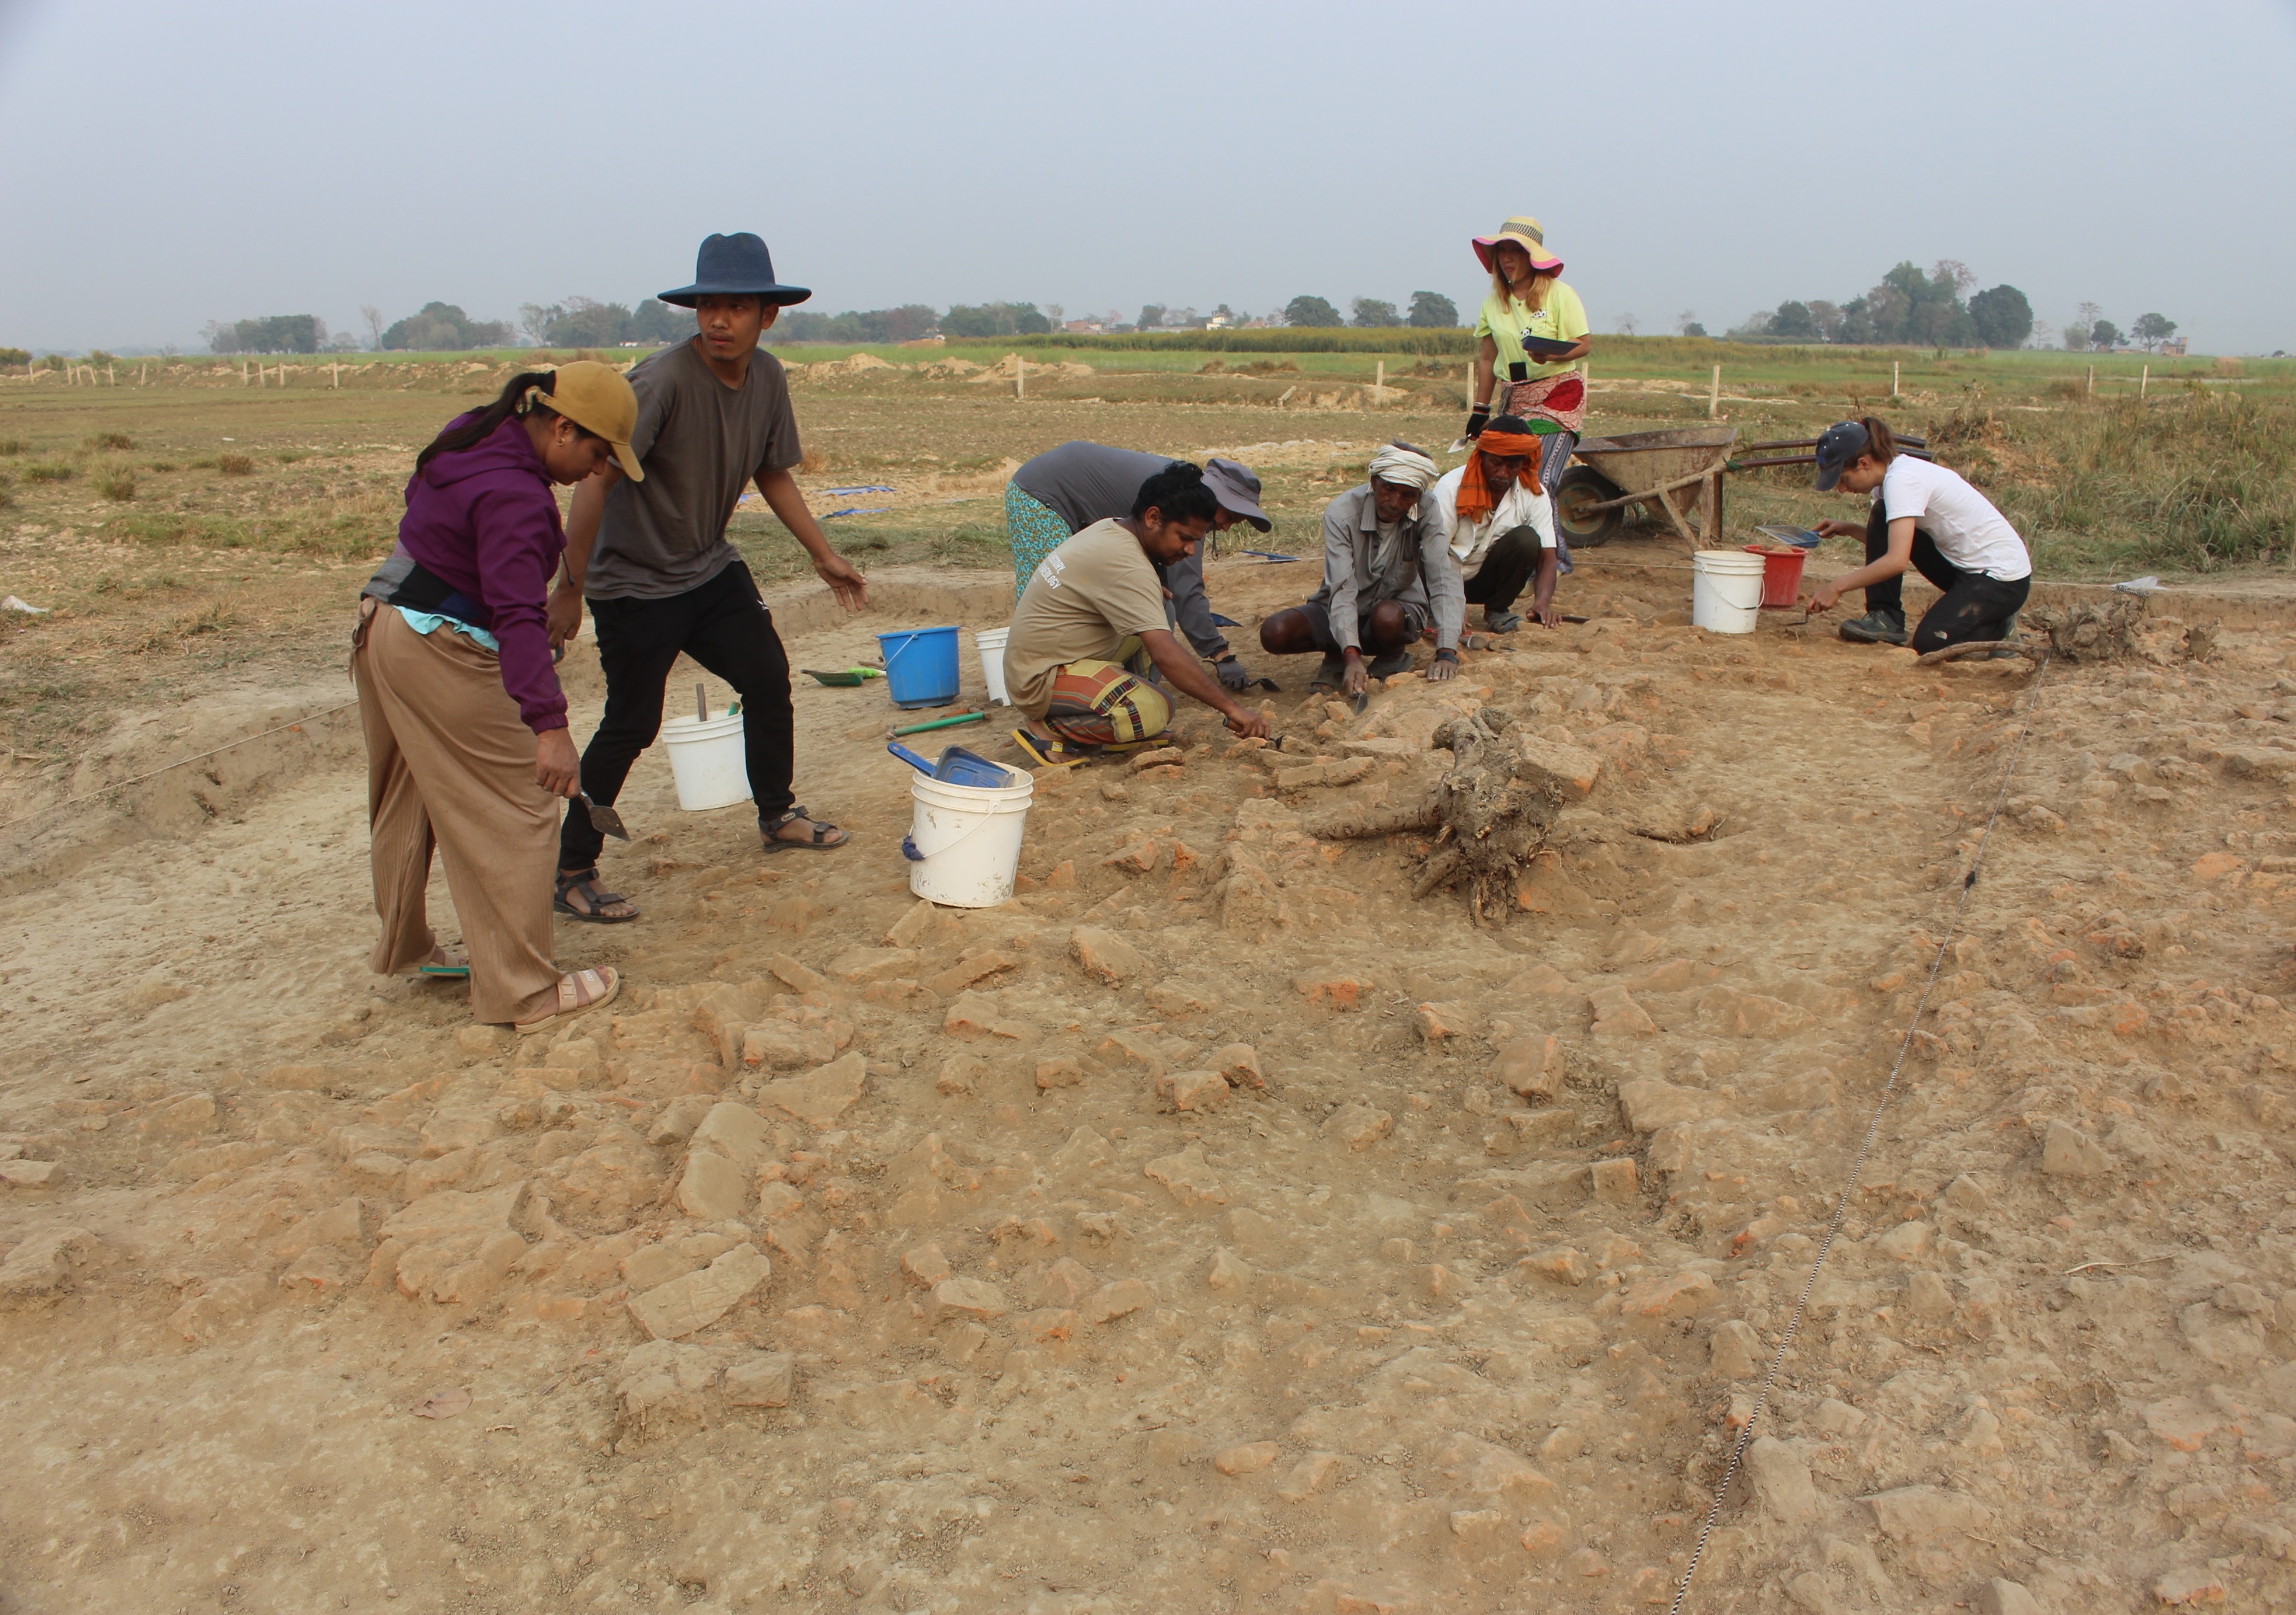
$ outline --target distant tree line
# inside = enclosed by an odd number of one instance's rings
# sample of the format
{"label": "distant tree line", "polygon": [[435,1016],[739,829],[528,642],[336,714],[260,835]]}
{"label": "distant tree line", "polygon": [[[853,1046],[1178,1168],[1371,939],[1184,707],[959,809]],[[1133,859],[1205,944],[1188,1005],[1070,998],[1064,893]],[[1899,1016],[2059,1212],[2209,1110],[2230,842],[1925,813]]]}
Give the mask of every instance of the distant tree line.
{"label": "distant tree line", "polygon": [[1413,293],[1408,312],[1399,312],[1393,301],[1357,297],[1351,301],[1352,320],[1344,320],[1334,305],[1321,296],[1304,295],[1292,299],[1283,310],[1283,324],[1293,327],[1333,328],[1349,324],[1359,329],[1402,328],[1437,329],[1456,328],[1459,324],[1457,308],[1451,298],[1437,292],[1423,291]]}
{"label": "distant tree line", "polygon": [[308,313],[241,319],[232,323],[209,322],[202,330],[212,351],[218,354],[315,353],[328,343],[329,334],[324,321]]}
{"label": "distant tree line", "polygon": [[656,348],[691,335],[693,330],[692,312],[667,305],[651,297],[642,300],[636,308],[579,296],[549,305],[522,304],[520,330],[536,346],[599,348],[628,346]]}
{"label": "distant tree line", "polygon": [[1964,264],[1942,259],[1927,274],[1908,260],[1898,264],[1866,294],[1839,304],[1823,299],[1784,301],[1774,310],[1760,310],[1728,333],[1732,338],[1798,342],[1958,347],[2018,348],[2030,338],[2036,326],[2030,301],[2019,289],[2004,283],[1964,298],[1976,279]]}
{"label": "distant tree line", "polygon": [[2177,323],[2154,311],[2140,316],[2125,334],[2113,322],[2103,317],[2097,304],[2085,302],[2079,305],[2074,320],[2065,325],[2061,336],[2065,349],[2076,351],[2111,351],[2130,341],[2150,352],[2172,338],[2178,328]]}
{"label": "distant tree line", "polygon": [[891,308],[833,314],[794,308],[784,309],[770,334],[770,340],[895,345],[931,336],[939,327],[939,316],[932,307],[911,304]]}
{"label": "distant tree line", "polygon": [[381,332],[380,348],[386,351],[458,351],[505,345],[513,340],[513,330],[507,321],[472,321],[459,306],[435,301],[424,305],[418,313],[398,321]]}
{"label": "distant tree line", "polygon": [[769,336],[773,342],[819,342],[894,344],[921,340],[938,334],[951,338],[991,339],[1008,336],[1048,334],[1054,328],[1052,317],[1032,302],[1004,302],[952,306],[944,316],[929,306],[914,304],[867,311],[847,311],[835,315],[794,308],[783,311]]}

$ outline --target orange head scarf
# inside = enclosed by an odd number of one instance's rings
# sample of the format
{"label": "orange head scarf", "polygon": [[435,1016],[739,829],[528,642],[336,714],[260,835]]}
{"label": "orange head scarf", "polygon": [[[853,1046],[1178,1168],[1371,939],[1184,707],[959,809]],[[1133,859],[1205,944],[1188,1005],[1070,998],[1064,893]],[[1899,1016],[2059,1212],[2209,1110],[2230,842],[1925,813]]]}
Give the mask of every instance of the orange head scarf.
{"label": "orange head scarf", "polygon": [[1528,462],[1520,476],[1521,484],[1534,493],[1544,492],[1538,471],[1543,451],[1543,439],[1536,434],[1502,431],[1486,429],[1476,439],[1466,463],[1458,491],[1456,512],[1460,521],[1479,522],[1488,519],[1496,506],[1483,475],[1482,456],[1487,451],[1498,459],[1525,457]]}

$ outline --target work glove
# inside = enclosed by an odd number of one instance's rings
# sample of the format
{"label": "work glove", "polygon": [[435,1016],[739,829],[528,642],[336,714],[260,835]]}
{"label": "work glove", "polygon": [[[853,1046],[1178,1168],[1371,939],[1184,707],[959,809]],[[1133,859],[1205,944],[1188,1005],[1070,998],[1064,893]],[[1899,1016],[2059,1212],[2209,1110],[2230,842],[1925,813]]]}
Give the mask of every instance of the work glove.
{"label": "work glove", "polygon": [[1214,670],[1224,688],[1232,693],[1239,693],[1250,687],[1254,682],[1239,659],[1231,655],[1214,663]]}
{"label": "work glove", "polygon": [[1463,436],[1471,440],[1477,439],[1489,419],[1489,407],[1486,405],[1479,405],[1473,408],[1468,418]]}

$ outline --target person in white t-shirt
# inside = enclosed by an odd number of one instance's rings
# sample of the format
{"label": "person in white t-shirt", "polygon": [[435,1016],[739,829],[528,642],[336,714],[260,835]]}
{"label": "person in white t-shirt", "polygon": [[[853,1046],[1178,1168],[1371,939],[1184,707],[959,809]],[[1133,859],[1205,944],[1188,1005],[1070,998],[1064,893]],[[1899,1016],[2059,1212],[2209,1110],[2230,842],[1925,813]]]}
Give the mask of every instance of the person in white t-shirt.
{"label": "person in white t-shirt", "polygon": [[1527,586],[1532,590],[1531,616],[1543,626],[1554,627],[1561,620],[1552,603],[1559,573],[1569,567],[1568,553],[1558,539],[1550,497],[1538,480],[1545,439],[1519,417],[1503,416],[1488,421],[1465,463],[1438,480],[1430,491],[1435,524],[1456,564],[1466,603],[1482,605],[1486,625],[1493,633],[1515,633],[1524,619],[1512,608]]}
{"label": "person in white t-shirt", "polygon": [[[1954,471],[1898,452],[1887,423],[1868,417],[1837,422],[1822,434],[1816,448],[1817,488],[1872,496],[1872,512],[1866,522],[1820,521],[1815,530],[1825,537],[1865,535],[1867,564],[1816,588],[1806,603],[1811,614],[1827,611],[1849,589],[1864,588],[1867,614],[1840,627],[1844,640],[1906,645],[1926,654],[1956,644],[2005,640],[2030,594],[2033,564],[2021,537],[1989,500]],[[1941,595],[1909,636],[1902,601],[1902,578],[1910,568],[1938,587]]]}

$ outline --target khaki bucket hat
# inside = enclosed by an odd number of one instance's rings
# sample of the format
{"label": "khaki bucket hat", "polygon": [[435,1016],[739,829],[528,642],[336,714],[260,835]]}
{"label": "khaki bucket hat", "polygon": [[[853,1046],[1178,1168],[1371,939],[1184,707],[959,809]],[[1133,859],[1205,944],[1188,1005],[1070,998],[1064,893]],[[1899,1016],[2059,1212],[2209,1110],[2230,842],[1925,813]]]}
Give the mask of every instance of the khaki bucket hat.
{"label": "khaki bucket hat", "polygon": [[1543,273],[1561,270],[1564,264],[1545,247],[1543,227],[1538,219],[1525,215],[1507,218],[1493,235],[1472,238],[1473,250],[1486,272],[1493,269],[1493,250],[1502,242],[1510,242],[1526,250],[1535,268]]}
{"label": "khaki bucket hat", "polygon": [[643,481],[644,473],[630,441],[638,417],[638,403],[629,381],[614,366],[599,361],[581,360],[561,365],[555,370],[547,404],[554,412],[609,442],[623,473],[633,481]]}

